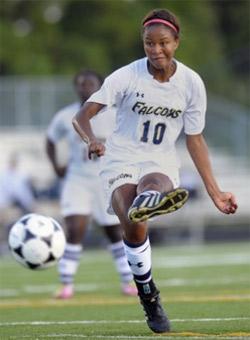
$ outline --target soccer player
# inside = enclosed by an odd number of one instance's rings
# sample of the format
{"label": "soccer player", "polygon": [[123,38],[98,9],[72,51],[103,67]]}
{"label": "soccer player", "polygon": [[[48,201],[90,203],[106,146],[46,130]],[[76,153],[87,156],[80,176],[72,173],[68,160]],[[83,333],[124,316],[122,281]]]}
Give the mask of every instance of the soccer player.
{"label": "soccer player", "polygon": [[[188,191],[179,188],[179,165],[175,150],[175,143],[183,127],[186,137],[187,148],[211,198],[218,209],[225,214],[234,214],[238,206],[233,193],[221,191],[212,172],[206,143],[202,134],[205,125],[206,93],[203,82],[196,72],[174,58],[175,52],[179,45],[180,27],[175,15],[165,9],[157,9],[151,11],[142,21],[142,37],[146,57],[135,61],[119,69],[106,78],[100,90],[91,96],[73,119],[73,124],[78,133],[88,144],[90,154],[103,155],[101,176],[110,202],[109,211],[114,211],[119,218],[124,230],[124,240],[126,252],[138,291],[140,300],[146,314],[148,326],[156,333],[162,333],[170,330],[170,323],[161,305],[159,294],[151,275],[151,251],[148,237],[146,220],[151,217],[172,212],[182,207],[188,196]],[[90,119],[100,112],[105,107],[114,107],[116,111],[116,128],[105,145],[96,137],[90,126]]]}
{"label": "soccer player", "polygon": [[[64,177],[64,182],[61,197],[61,212],[65,220],[67,231],[67,243],[65,252],[59,264],[58,269],[62,286],[55,297],[65,299],[71,298],[74,293],[74,279],[78,266],[82,250],[82,243],[89,220],[90,215],[93,215],[98,224],[102,226],[104,231],[110,242],[109,248],[113,257],[118,272],[120,276],[122,293],[126,295],[137,295],[137,288],[131,283],[134,279],[127,261],[122,240],[121,226],[117,217],[109,215],[106,211],[105,196],[99,178],[99,159],[89,160],[88,155],[88,148],[75,131],[72,125],[72,118],[80,108],[81,104],[95,91],[99,89],[102,83],[101,77],[93,71],[86,70],[80,72],[75,75],[74,82],[75,90],[79,98],[79,102],[74,103],[62,109],[55,115],[50,124],[47,131],[46,147],[47,153],[56,174],[60,177]],[[103,140],[111,133],[114,126],[114,112],[110,111],[107,116],[102,112],[93,121],[93,127],[98,137]],[[57,159],[57,144],[62,138],[66,139],[69,146],[69,162],[67,166],[60,166]]]}
{"label": "soccer player", "polygon": [[4,213],[7,207],[15,206],[19,208],[21,214],[27,214],[33,212],[35,209],[35,199],[34,194],[32,188],[31,180],[28,175],[24,173],[20,170],[19,163],[19,156],[15,153],[10,155],[6,169],[0,173],[0,216],[5,214]]}

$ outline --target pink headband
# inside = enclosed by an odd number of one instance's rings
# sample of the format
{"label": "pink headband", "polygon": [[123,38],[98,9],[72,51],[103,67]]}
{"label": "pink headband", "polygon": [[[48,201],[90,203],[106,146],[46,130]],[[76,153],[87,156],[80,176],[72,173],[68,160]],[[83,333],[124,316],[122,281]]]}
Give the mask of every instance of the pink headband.
{"label": "pink headband", "polygon": [[144,27],[148,26],[150,24],[156,23],[160,23],[165,25],[171,28],[178,34],[178,30],[177,29],[173,24],[168,21],[163,19],[159,19],[155,18],[156,19],[152,19],[148,21],[143,24]]}

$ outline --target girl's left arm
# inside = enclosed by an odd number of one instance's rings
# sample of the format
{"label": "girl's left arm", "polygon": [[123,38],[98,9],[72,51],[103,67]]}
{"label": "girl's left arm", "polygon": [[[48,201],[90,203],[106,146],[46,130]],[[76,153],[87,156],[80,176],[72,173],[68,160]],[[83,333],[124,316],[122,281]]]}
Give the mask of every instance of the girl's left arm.
{"label": "girl's left arm", "polygon": [[226,214],[234,214],[237,209],[237,205],[235,197],[231,192],[222,192],[219,187],[213,174],[207,145],[205,140],[202,134],[198,134],[196,135],[186,135],[186,142],[187,148],[196,167],[203,181],[207,191],[209,195],[213,201],[216,207],[222,212]]}

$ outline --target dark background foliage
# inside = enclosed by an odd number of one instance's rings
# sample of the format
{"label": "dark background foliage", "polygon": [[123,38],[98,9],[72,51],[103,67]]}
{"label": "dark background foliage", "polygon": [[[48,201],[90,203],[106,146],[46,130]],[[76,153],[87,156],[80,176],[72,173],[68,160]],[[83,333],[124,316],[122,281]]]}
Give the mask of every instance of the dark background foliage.
{"label": "dark background foliage", "polygon": [[168,1],[156,0],[59,0],[1,0],[0,5],[0,42],[1,52],[0,57],[1,75],[71,75],[81,68],[92,68],[105,75],[117,68],[131,61],[144,55],[140,35],[140,23],[145,14],[153,8],[167,8],[174,12],[179,18],[181,23],[181,44],[176,57],[200,73],[203,77],[209,90],[227,97],[231,97],[245,105],[249,105],[249,41],[250,33],[249,20],[250,2],[246,0],[226,0],[222,1],[198,0],[172,0]]}

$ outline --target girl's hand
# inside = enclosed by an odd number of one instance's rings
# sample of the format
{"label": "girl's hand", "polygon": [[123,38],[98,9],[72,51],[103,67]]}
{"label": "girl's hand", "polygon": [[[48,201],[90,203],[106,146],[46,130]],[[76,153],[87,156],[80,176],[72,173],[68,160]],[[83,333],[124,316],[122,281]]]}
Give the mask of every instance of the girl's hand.
{"label": "girl's hand", "polygon": [[88,155],[89,159],[91,159],[91,155],[93,154],[98,156],[99,157],[104,155],[105,151],[105,147],[103,143],[96,139],[92,140],[90,140],[88,146]]}
{"label": "girl's hand", "polygon": [[59,178],[63,178],[65,175],[67,170],[67,166],[55,166],[54,169],[56,173]]}
{"label": "girl's hand", "polygon": [[229,192],[218,192],[220,193],[213,197],[212,198],[212,199],[216,207],[222,212],[226,214],[234,214],[236,211],[238,207],[236,200],[233,194]]}

